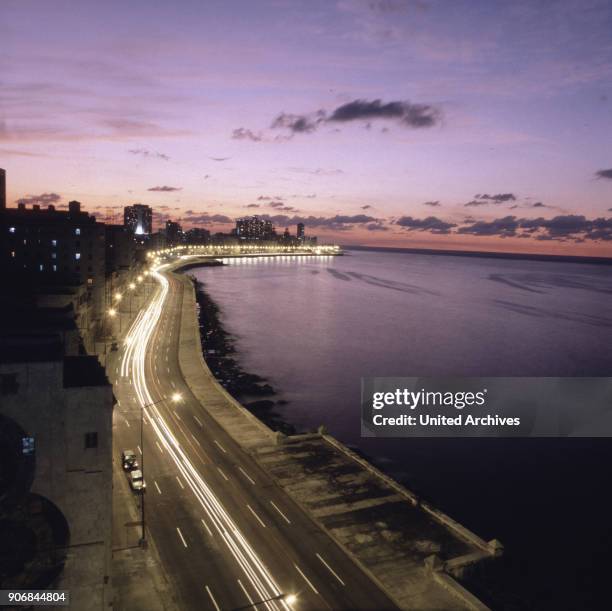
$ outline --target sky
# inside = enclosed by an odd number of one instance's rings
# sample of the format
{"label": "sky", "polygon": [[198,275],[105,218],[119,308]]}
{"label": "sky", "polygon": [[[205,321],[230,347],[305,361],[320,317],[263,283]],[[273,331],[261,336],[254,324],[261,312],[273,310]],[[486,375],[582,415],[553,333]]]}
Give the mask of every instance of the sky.
{"label": "sky", "polygon": [[99,218],[120,222],[122,207],[136,202],[152,205],[158,227],[170,218],[188,226],[229,232],[234,218],[254,214],[271,219],[282,229],[305,221],[307,233],[326,243],[612,256],[612,0],[498,1],[369,0],[145,1],[0,0],[0,166],[6,169],[9,206],[19,202],[63,205],[75,198]]}

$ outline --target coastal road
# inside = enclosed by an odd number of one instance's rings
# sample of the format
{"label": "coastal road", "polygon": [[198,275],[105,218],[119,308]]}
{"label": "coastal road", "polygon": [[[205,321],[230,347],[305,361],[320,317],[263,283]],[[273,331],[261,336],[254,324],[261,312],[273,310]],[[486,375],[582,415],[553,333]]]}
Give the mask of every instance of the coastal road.
{"label": "coastal road", "polygon": [[[178,353],[183,294],[183,283],[162,265],[153,275],[158,284],[149,304],[135,320],[111,371],[119,404],[116,410],[115,447],[134,448],[143,462],[147,487],[145,502],[147,531],[153,538],[163,564],[179,598],[180,609],[238,609],[242,608],[293,609],[391,609],[396,607],[388,597],[284,492],[208,413],[191,392],[180,372]],[[140,447],[140,405],[146,405],[143,432],[144,448]],[[176,393],[182,394],[181,403],[174,403],[170,398]]]}

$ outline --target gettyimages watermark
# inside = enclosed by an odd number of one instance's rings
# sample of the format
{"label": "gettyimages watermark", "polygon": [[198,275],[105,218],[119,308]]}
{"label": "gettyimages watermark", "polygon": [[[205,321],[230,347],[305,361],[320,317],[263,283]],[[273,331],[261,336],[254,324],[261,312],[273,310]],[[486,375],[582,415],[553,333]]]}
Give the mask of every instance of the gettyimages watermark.
{"label": "gettyimages watermark", "polygon": [[612,437],[612,377],[554,378],[550,377],[492,378],[366,378],[362,379],[361,406],[361,437]]}

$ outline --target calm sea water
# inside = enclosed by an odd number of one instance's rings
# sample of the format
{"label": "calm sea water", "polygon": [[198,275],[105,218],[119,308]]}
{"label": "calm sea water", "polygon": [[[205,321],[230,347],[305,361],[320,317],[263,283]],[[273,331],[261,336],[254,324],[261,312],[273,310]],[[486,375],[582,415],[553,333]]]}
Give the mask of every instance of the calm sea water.
{"label": "calm sea water", "polygon": [[334,436],[364,452],[379,466],[485,538],[499,538],[509,551],[488,576],[494,608],[601,609],[612,544],[612,493],[612,444],[609,440],[360,439],[360,378],[370,376],[586,376],[612,375],[612,268],[607,266],[350,250],[344,257],[229,260],[226,267],[201,269],[194,272],[220,307],[225,328],[234,335],[242,368],[267,378],[288,403],[276,411],[300,430],[311,430],[324,423]]}

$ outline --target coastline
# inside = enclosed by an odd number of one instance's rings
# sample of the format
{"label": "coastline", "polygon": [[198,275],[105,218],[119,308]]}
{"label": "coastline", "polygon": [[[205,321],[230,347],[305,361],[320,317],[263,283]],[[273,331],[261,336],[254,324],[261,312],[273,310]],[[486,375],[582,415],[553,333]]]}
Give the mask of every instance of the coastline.
{"label": "coastline", "polygon": [[273,430],[288,435],[296,434],[297,430],[281,416],[275,408],[288,403],[284,401],[276,399],[277,391],[269,384],[267,380],[256,374],[245,371],[235,357],[236,353],[233,337],[225,329],[220,318],[220,309],[207,293],[203,282],[190,275],[194,285],[196,298],[198,323],[200,330],[202,355],[217,381],[238,401],[256,417]]}

